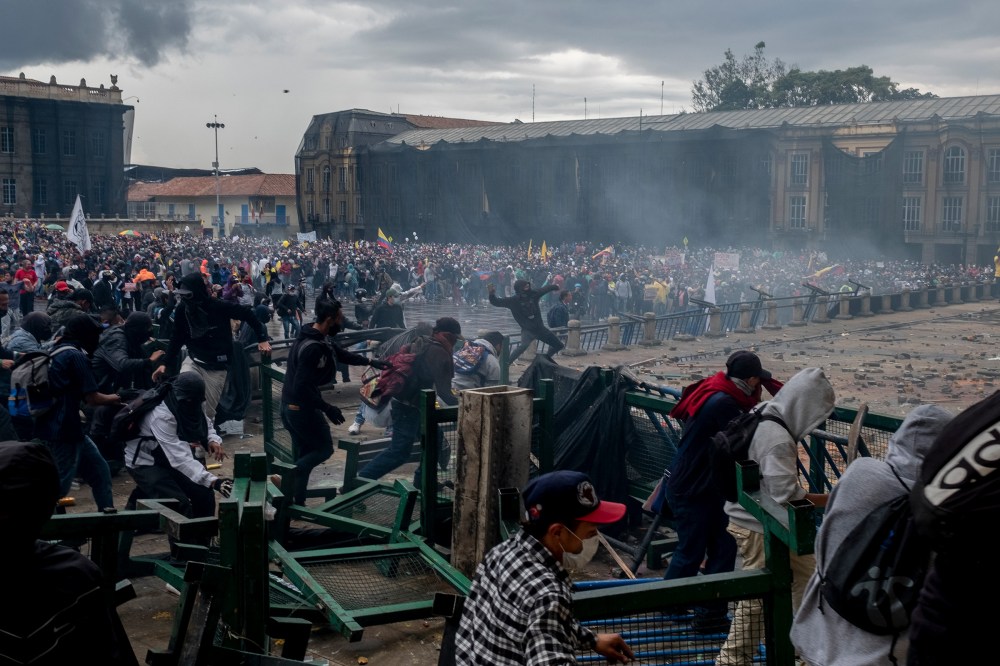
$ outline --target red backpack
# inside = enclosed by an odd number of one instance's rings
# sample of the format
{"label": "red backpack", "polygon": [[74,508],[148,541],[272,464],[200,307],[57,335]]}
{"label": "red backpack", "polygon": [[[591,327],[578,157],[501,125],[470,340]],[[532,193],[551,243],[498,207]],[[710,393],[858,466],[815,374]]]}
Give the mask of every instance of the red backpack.
{"label": "red backpack", "polygon": [[384,360],[391,364],[391,367],[381,371],[373,389],[364,401],[370,406],[378,410],[387,406],[392,399],[410,400],[418,388],[420,375],[423,370],[421,362],[423,356],[432,344],[440,344],[428,338],[422,337],[403,347],[398,353],[387,356]]}

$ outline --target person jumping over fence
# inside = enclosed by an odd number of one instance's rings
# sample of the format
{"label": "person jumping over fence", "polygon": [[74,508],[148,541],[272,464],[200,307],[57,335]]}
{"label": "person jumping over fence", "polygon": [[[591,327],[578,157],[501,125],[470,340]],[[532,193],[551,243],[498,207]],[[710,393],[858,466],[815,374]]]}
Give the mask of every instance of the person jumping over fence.
{"label": "person jumping over fence", "polygon": [[539,301],[547,293],[559,290],[559,285],[551,284],[536,290],[531,289],[530,281],[521,279],[514,282],[514,295],[508,298],[500,298],[495,295],[495,284],[488,284],[489,300],[492,306],[509,308],[512,315],[521,328],[521,341],[508,358],[511,364],[532,345],[537,339],[548,345],[548,350],[544,355],[551,360],[554,355],[564,348],[564,345],[552,331],[547,328],[543,322]]}

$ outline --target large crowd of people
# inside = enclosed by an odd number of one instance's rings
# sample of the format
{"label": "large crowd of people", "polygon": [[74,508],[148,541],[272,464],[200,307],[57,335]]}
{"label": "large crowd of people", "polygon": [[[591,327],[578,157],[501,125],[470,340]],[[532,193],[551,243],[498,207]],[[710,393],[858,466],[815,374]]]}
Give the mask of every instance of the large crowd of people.
{"label": "large crowd of people", "polygon": [[612,314],[668,313],[688,308],[691,300],[712,299],[705,291],[714,288],[716,304],[757,300],[762,294],[780,298],[808,293],[807,283],[831,293],[863,286],[874,294],[993,278],[994,266],[930,265],[882,257],[846,258],[815,251],[777,251],[760,248],[629,246],[565,243],[542,249],[539,245],[497,246],[404,242],[385,248],[374,242],[321,240],[310,243],[250,238],[211,238],[188,234],[151,234],[92,236],[92,249],[81,253],[61,231],[48,229],[36,220],[0,222],[0,291],[6,291],[15,310],[12,321],[34,309],[33,298],[42,295],[54,300],[73,291],[86,290],[96,311],[113,304],[126,315],[166,300],[182,277],[198,270],[207,275],[222,299],[253,306],[264,299],[281,318],[287,337],[294,337],[305,310],[304,293],[324,292],[348,303],[361,288],[368,296],[423,287],[416,299],[453,302],[471,308],[488,307],[490,284],[499,298],[515,296],[514,282],[524,279],[540,290],[555,284],[542,299],[544,309],[564,302],[571,318],[597,322]]}

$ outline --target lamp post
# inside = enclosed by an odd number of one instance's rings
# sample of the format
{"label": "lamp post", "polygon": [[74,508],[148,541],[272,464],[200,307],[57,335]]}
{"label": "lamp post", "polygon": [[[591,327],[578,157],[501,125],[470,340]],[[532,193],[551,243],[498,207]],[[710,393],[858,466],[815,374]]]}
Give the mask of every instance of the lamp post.
{"label": "lamp post", "polygon": [[215,138],[215,160],[212,165],[215,171],[216,189],[216,201],[217,213],[219,222],[220,236],[224,236],[225,225],[224,224],[224,216],[220,200],[219,162],[218,151],[218,130],[223,129],[226,125],[217,121],[217,115],[214,115],[214,122],[206,123],[206,127],[214,130]]}

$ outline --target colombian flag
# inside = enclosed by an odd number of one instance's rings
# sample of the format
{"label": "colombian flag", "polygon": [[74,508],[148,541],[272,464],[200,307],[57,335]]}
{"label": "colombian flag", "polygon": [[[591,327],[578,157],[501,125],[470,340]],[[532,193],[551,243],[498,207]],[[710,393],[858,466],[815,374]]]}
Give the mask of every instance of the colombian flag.
{"label": "colombian flag", "polygon": [[379,247],[384,249],[391,253],[392,251],[392,245],[389,239],[380,228],[378,228],[377,237],[377,243]]}

